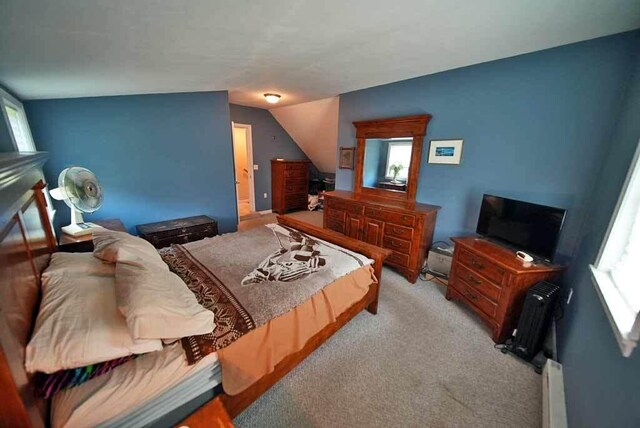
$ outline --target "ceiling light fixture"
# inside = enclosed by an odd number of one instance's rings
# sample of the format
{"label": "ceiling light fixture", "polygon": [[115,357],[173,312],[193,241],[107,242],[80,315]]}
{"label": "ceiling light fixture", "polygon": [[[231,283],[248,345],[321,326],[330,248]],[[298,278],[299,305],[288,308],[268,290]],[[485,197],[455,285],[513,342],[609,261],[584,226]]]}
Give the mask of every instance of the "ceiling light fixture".
{"label": "ceiling light fixture", "polygon": [[278,103],[281,97],[281,95],[272,93],[265,93],[264,96],[267,102],[273,104]]}

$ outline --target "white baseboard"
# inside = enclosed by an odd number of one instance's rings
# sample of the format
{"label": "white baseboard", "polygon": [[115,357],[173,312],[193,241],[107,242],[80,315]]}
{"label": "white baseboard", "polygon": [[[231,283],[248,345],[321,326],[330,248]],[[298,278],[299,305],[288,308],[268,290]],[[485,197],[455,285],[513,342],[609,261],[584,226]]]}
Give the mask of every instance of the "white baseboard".
{"label": "white baseboard", "polygon": [[548,360],[543,370],[542,377],[542,383],[543,389],[542,394],[543,400],[542,404],[543,411],[542,428],[567,428],[567,419],[565,397],[562,365],[553,360]]}

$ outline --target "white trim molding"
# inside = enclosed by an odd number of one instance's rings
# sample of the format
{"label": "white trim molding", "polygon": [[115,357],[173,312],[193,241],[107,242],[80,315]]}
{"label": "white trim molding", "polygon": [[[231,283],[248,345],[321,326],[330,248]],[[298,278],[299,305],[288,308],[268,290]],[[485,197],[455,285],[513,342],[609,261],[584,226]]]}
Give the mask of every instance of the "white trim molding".
{"label": "white trim molding", "polygon": [[640,274],[640,207],[640,143],[636,151],[603,242],[595,263],[589,267],[594,284],[623,355],[629,357],[640,339],[640,290],[637,285]]}

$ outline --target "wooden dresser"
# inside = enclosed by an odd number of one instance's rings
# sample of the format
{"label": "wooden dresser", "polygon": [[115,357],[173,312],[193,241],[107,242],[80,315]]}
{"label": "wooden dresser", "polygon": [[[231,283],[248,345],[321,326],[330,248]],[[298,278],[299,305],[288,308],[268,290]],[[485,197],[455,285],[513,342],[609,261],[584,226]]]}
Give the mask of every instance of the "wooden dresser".
{"label": "wooden dresser", "polygon": [[333,191],[325,194],[325,204],[323,222],[325,227],[362,241],[389,249],[394,251],[384,262],[392,266],[402,273],[410,282],[415,283],[422,267],[426,253],[431,246],[437,213],[440,207],[431,205],[408,202],[381,199],[376,201],[373,197],[363,197],[349,191]]}
{"label": "wooden dresser", "polygon": [[517,324],[527,290],[541,280],[553,281],[558,279],[565,267],[549,264],[533,264],[527,267],[515,257],[515,251],[481,238],[473,237],[451,238],[455,243],[455,249],[446,297],[449,301],[453,298],[458,299],[475,311],[492,329],[492,339],[497,343],[502,343],[511,335]]}
{"label": "wooden dresser", "polygon": [[304,160],[283,160],[273,159],[271,163],[272,205],[272,211],[279,214],[283,214],[289,211],[303,209],[307,209],[309,177],[309,169],[310,161]]}
{"label": "wooden dresser", "polygon": [[152,244],[157,248],[163,248],[175,244],[182,244],[199,240],[218,235],[218,226],[216,220],[204,215],[196,216],[141,225],[137,225],[136,228],[138,235]]}

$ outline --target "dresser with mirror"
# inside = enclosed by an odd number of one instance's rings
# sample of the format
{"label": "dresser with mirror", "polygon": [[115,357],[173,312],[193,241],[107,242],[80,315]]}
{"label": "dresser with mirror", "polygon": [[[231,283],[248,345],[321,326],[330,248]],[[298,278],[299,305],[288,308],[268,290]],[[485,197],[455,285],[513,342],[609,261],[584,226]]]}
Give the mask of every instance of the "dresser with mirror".
{"label": "dresser with mirror", "polygon": [[431,115],[418,115],[396,118],[354,122],[357,144],[353,191],[332,191],[325,195],[324,227],[363,241],[390,249],[394,252],[387,258],[386,263],[400,272],[412,283],[416,281],[432,242],[437,213],[440,207],[415,202],[424,138]]}

